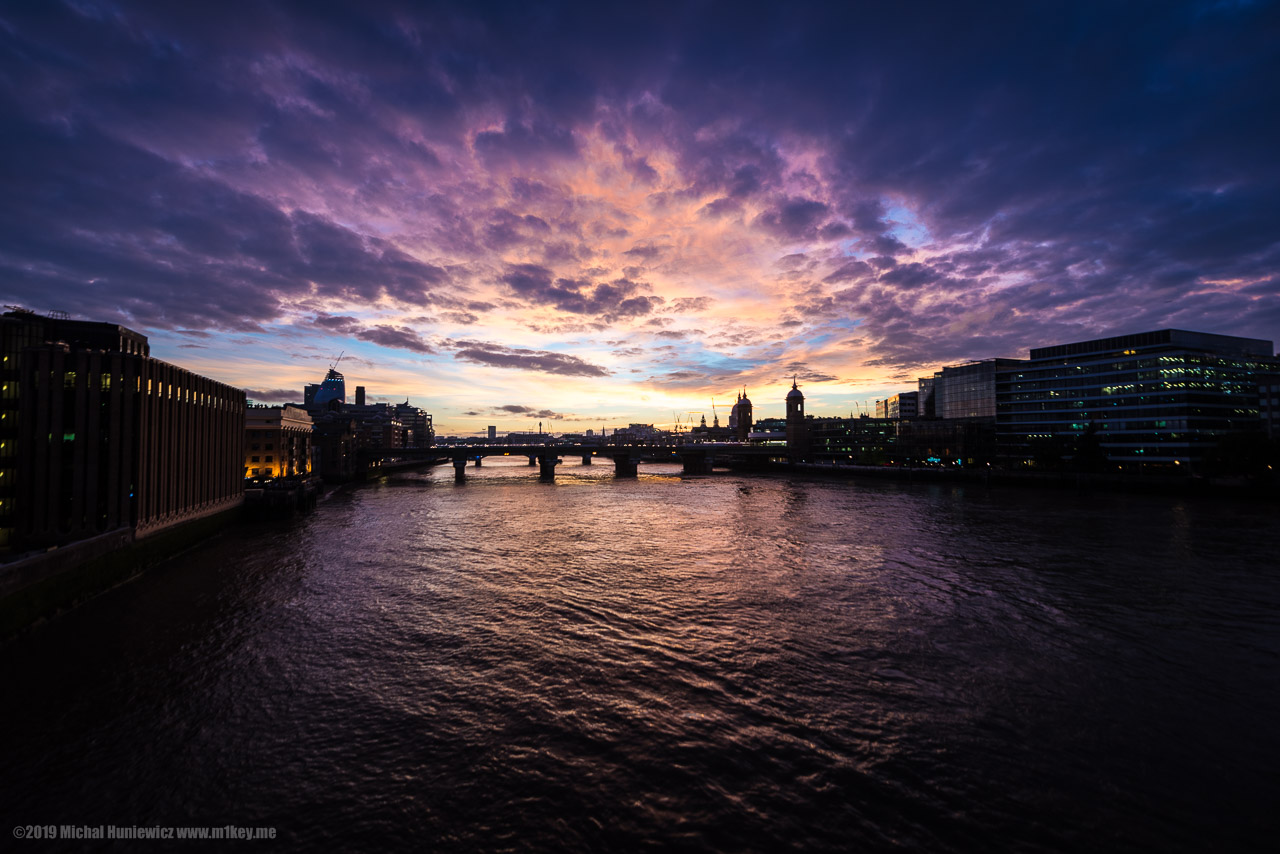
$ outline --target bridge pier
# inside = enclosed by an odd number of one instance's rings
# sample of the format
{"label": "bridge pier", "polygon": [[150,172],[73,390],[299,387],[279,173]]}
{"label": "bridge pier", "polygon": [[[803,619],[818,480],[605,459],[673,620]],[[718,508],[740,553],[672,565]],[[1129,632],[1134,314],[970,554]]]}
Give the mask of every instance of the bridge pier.
{"label": "bridge pier", "polygon": [[455,483],[464,483],[466,479],[466,472],[467,458],[456,458],[452,460],[455,470]]}
{"label": "bridge pier", "polygon": [[680,454],[681,458],[684,474],[708,474],[712,472],[713,468],[713,458],[709,453],[703,452],[694,453],[690,452]]}
{"label": "bridge pier", "polygon": [[592,465],[592,453],[586,453],[582,455],[581,464],[585,466]]}
{"label": "bridge pier", "polygon": [[537,465],[538,458],[537,455],[528,455],[528,465],[531,467]]}
{"label": "bridge pier", "polygon": [[540,470],[539,478],[543,481],[553,481],[555,476],[555,467],[562,461],[557,457],[552,455],[538,458]]}
{"label": "bridge pier", "polygon": [[482,456],[478,455],[474,459],[474,467],[478,468],[482,466],[481,465]]}
{"label": "bridge pier", "polygon": [[618,456],[613,458],[615,469],[615,477],[620,478],[629,478],[638,476],[638,460],[627,456]]}

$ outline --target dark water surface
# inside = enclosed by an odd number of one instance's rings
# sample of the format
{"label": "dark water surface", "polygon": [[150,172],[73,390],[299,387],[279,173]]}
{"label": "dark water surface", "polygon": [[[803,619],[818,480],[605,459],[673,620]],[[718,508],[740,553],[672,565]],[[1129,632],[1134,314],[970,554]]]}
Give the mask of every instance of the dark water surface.
{"label": "dark water surface", "polygon": [[[1020,850],[1217,850],[1274,844],[1280,795],[1280,525],[1276,508],[1185,499],[721,475],[682,478],[675,467],[646,467],[637,481],[614,481],[611,466],[562,464],[555,484],[540,484],[523,461],[488,462],[457,488],[450,467],[340,493],[298,523],[241,528],[0,648],[0,811],[6,824],[276,826],[278,841],[242,846],[290,850]],[[24,840],[8,850],[66,850],[68,844]]]}

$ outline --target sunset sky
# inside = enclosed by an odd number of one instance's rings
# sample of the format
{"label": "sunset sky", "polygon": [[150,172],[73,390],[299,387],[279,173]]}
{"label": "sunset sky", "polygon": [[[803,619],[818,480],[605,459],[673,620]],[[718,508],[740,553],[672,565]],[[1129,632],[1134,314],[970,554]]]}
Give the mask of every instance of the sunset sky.
{"label": "sunset sky", "polygon": [[0,302],[127,325],[150,336],[154,356],[237,386],[261,402],[296,400],[342,351],[349,394],[358,383],[376,400],[408,400],[433,412],[439,434],[528,429],[539,420],[556,432],[640,422],[668,425],[689,412],[726,415],[737,389],[747,387],[758,417],[777,416],[795,374],[815,415],[840,415],[902,390],[944,365],[1103,335],[1170,327],[1280,338],[1280,15],[1274,2],[771,3],[153,3],[47,2],[0,4]]}

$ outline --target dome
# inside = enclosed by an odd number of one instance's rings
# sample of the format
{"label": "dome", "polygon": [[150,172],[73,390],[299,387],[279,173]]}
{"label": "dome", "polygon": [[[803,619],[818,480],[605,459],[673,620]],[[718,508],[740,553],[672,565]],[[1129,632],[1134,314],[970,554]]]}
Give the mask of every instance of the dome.
{"label": "dome", "polygon": [[786,396],[786,400],[803,400],[803,395],[798,388],[794,378],[793,381],[793,385],[791,391]]}

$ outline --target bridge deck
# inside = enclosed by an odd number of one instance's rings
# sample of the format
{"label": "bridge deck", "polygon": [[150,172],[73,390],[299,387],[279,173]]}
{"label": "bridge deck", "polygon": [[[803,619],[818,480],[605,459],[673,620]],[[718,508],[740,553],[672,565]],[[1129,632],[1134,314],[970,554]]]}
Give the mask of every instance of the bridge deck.
{"label": "bridge deck", "polygon": [[637,459],[644,456],[667,455],[680,457],[689,456],[746,456],[758,458],[785,455],[785,449],[775,446],[765,446],[729,443],[692,443],[675,445],[590,445],[586,444],[528,445],[469,445],[435,446],[427,448],[361,449],[361,454],[368,458],[385,459],[389,458],[426,460],[433,459],[446,460],[508,455],[543,458],[555,456],[571,457],[592,455],[614,459],[620,458]]}

